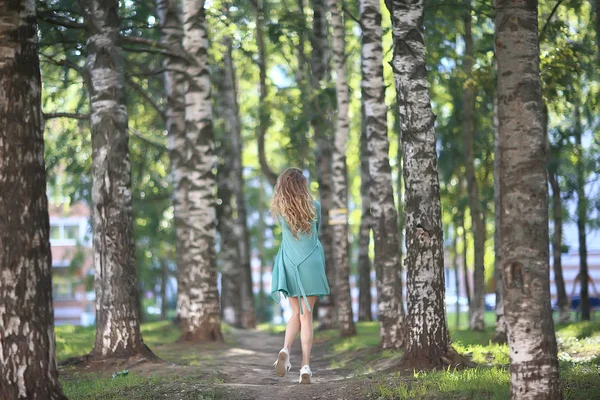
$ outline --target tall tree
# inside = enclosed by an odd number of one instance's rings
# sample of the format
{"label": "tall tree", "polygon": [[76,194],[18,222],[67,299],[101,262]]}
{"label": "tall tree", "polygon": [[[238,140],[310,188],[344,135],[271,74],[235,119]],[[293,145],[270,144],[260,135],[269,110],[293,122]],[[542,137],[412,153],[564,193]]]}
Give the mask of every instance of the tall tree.
{"label": "tall tree", "polygon": [[[562,265],[562,238],[563,234],[562,217],[563,210],[562,207],[561,192],[558,175],[559,161],[559,149],[551,146],[549,140],[547,141],[548,157],[548,177],[552,194],[551,198],[552,204],[553,230],[552,239],[552,248],[554,279],[556,287],[557,297],[557,303],[559,310],[559,322],[564,323],[570,321],[570,311],[563,274]],[[548,138],[548,110],[544,104],[543,121],[544,133],[546,138]]]}
{"label": "tall tree", "polygon": [[557,172],[549,169],[548,174],[550,186],[552,190],[552,210],[553,222],[552,249],[554,277],[557,293],[557,303],[559,310],[559,323],[567,323],[570,319],[570,310],[565,285],[562,267],[562,206],[560,185]]}
{"label": "tall tree", "polygon": [[240,296],[242,304],[241,327],[251,329],[256,327],[256,315],[254,305],[253,287],[250,256],[251,251],[249,230],[248,232],[245,192],[245,182],[243,172],[242,155],[243,143],[241,133],[241,126],[237,96],[237,87],[236,72],[233,55],[233,44],[230,39],[224,57],[224,114],[226,118],[227,134],[231,144],[232,156],[226,161],[232,163],[232,184],[236,216],[234,220],[239,256],[239,267],[242,279]]}
{"label": "tall tree", "polygon": [[[495,305],[496,320],[494,342],[499,343],[506,343],[507,339],[506,332],[506,322],[504,316],[504,308],[502,282],[502,257],[501,244],[502,212],[500,200],[499,169],[499,163],[500,159],[496,156],[494,159],[494,208],[495,212],[494,217],[494,223],[495,227],[494,236],[494,275],[496,300]],[[495,154],[499,155],[498,121],[497,104],[497,98],[494,96],[494,140]]]}
{"label": "tall tree", "polygon": [[371,195],[372,224],[375,248],[375,263],[378,273],[377,279],[378,295],[378,318],[380,322],[381,344],[383,348],[398,348],[404,346],[404,309],[402,299],[402,287],[400,279],[400,248],[397,210],[394,201],[391,171],[389,160],[389,143],[387,135],[387,108],[385,102],[385,86],[383,78],[383,58],[381,16],[379,0],[360,0],[360,18],[362,29],[361,63],[362,79],[361,86],[369,154],[368,155]]}
{"label": "tall tree", "polygon": [[257,138],[259,162],[262,171],[272,186],[275,186],[277,179],[277,175],[270,167],[267,160],[265,152],[265,137],[270,123],[269,108],[267,103],[268,91],[266,79],[267,79],[267,55],[264,40],[265,10],[263,3],[264,0],[257,0],[253,3],[256,8],[256,42],[258,50],[259,78],[259,87],[260,91],[259,98],[259,118]]}
{"label": "tall tree", "polygon": [[327,86],[330,80],[330,55],[328,28],[326,17],[325,0],[311,0],[313,11],[313,33],[310,37],[312,50],[311,59],[311,80],[313,109],[311,123],[314,133],[316,145],[316,172],[322,212],[322,221],[319,234],[325,253],[326,263],[326,274],[330,287],[330,295],[325,297],[319,304],[319,329],[331,329],[337,327],[337,315],[335,304],[336,283],[335,278],[335,261],[333,249],[333,230],[329,223],[329,211],[332,207],[332,151],[330,143],[332,139],[331,107],[328,97],[322,88]]}
{"label": "tall tree", "polygon": [[453,227],[454,229],[452,236],[453,238],[453,260],[452,262],[454,270],[455,278],[455,292],[456,294],[455,311],[456,316],[455,321],[455,330],[459,330],[460,326],[460,279],[459,281],[460,271],[458,261],[459,256],[458,249],[458,240],[459,236],[457,231],[458,225],[455,223]]}
{"label": "tall tree", "polygon": [[49,238],[49,222],[44,159],[44,145],[42,124],[40,66],[38,57],[36,7],[34,0],[0,2],[2,21],[0,32],[0,219],[0,342],[0,399],[66,400],[61,390],[55,358],[55,342],[51,274],[52,265]]}
{"label": "tall tree", "polygon": [[[166,97],[165,124],[169,139],[169,144],[171,168],[171,179],[175,190],[174,198],[175,208],[179,210],[178,200],[183,197],[176,192],[182,188],[175,179],[181,160],[185,158],[185,81],[186,61],[183,57],[178,57],[170,51],[163,59],[163,67],[165,71],[163,74],[164,86]],[[156,0],[157,13],[160,25],[161,43],[168,48],[182,51],[183,26],[177,0]],[[176,235],[176,253],[177,265],[181,264],[184,248],[180,235]]]}
{"label": "tall tree", "polygon": [[185,116],[186,130],[185,141],[174,145],[186,149],[184,158],[179,161],[174,180],[176,188],[175,219],[180,255],[178,265],[178,314],[183,334],[182,339],[190,341],[222,341],[217,284],[217,271],[215,257],[216,216],[215,206],[214,145],[211,101],[210,96],[211,81],[208,71],[208,40],[205,16],[205,1],[183,0],[183,48],[190,58],[186,69],[187,81],[185,97]]}
{"label": "tall tree", "polygon": [[386,3],[392,16],[393,50],[392,66],[394,73],[403,142],[404,177],[406,198],[407,292],[408,303],[406,352],[404,358],[405,364],[419,367],[440,366],[454,361],[448,332],[444,302],[445,295],[440,195],[434,126],[434,115],[431,108],[426,71],[423,20],[423,1],[391,0]]}
{"label": "tall tree", "polygon": [[465,36],[464,72],[466,78],[464,89],[464,118],[463,143],[465,158],[465,171],[471,217],[474,242],[474,271],[473,294],[469,308],[470,314],[470,330],[484,330],[484,307],[485,289],[484,256],[486,234],[479,196],[478,182],[475,174],[473,149],[474,145],[474,115],[475,109],[474,82],[472,78],[474,57],[471,18],[471,0],[466,0],[466,10],[463,17]]}
{"label": "tall tree", "polygon": [[93,184],[92,188],[93,244],[94,251],[96,304],[96,338],[92,354],[97,357],[129,357],[140,354],[148,355],[152,354],[143,343],[140,331],[140,324],[132,211],[131,174],[125,83],[125,67],[122,51],[118,44],[120,30],[118,12],[118,1],[87,0],[83,2],[87,33],[87,69],[91,78],[89,88],[91,112],[92,154],[92,168]]}
{"label": "tall tree", "polygon": [[575,149],[576,161],[577,201],[577,224],[578,232],[579,252],[580,270],[578,275],[581,287],[580,292],[580,307],[582,314],[582,319],[590,321],[589,277],[587,255],[587,233],[586,235],[588,201],[585,194],[585,155],[582,143],[583,128],[581,122],[580,104],[577,100],[574,104],[575,109],[574,116],[574,123]]}
{"label": "tall tree", "polygon": [[220,292],[222,318],[226,323],[238,327],[242,326],[241,320],[243,312],[241,294],[241,268],[236,219],[234,215],[234,196],[233,165],[231,161],[234,157],[233,152],[232,127],[236,127],[237,119],[232,121],[233,116],[230,100],[235,94],[231,80],[232,58],[231,60],[232,41],[230,37],[225,37],[222,41],[222,47],[224,51],[221,67],[213,75],[213,81],[216,89],[214,99],[218,163],[217,184],[217,228],[220,239],[220,248],[217,258],[221,273],[221,294]]}
{"label": "tall tree", "polygon": [[511,399],[562,399],[558,369],[557,348],[550,304],[549,275],[548,197],[546,167],[545,137],[543,127],[543,111],[540,82],[537,1],[522,2],[514,0],[496,0],[496,32],[495,45],[497,53],[498,83],[498,147],[496,155],[499,159],[500,208],[502,212],[501,241],[504,305],[511,366]]}
{"label": "tall tree", "polygon": [[336,277],[336,302],[340,332],[341,337],[351,336],[356,333],[352,312],[349,280],[348,237],[348,224],[347,217],[348,197],[346,153],[349,130],[349,89],[346,75],[345,56],[345,30],[338,0],[328,0],[328,7],[331,15],[333,60],[336,76],[337,114],[332,164],[333,178],[333,208],[330,212],[338,213],[338,220],[328,222],[333,224],[333,234]]}
{"label": "tall tree", "polygon": [[463,263],[463,274],[465,289],[467,301],[469,308],[471,304],[471,292],[469,280],[468,257],[469,244],[467,235],[467,231],[465,221],[465,213],[466,207],[463,207],[461,214],[462,235],[463,249],[463,255],[462,259]]}
{"label": "tall tree", "polygon": [[366,126],[367,122],[365,117],[364,106],[364,101],[365,95],[363,90],[362,121],[360,155],[360,169],[361,181],[360,185],[361,203],[361,218],[359,232],[359,254],[358,258],[359,276],[359,298],[358,321],[373,321],[371,309],[372,300],[371,291],[371,262],[369,254],[371,231],[371,212],[369,188],[370,187],[369,164],[369,158]]}

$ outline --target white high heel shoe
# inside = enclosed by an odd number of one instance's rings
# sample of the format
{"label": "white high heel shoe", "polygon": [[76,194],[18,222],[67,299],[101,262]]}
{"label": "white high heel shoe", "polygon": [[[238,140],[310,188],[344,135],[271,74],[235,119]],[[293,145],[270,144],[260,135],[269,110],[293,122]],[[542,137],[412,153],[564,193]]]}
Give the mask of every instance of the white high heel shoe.
{"label": "white high heel shoe", "polygon": [[312,372],[310,368],[309,365],[305,365],[301,368],[300,372],[299,383],[304,384],[311,384]]}
{"label": "white high heel shoe", "polygon": [[284,347],[278,354],[278,359],[274,362],[275,370],[276,374],[281,377],[285,376],[286,372],[290,370],[291,368],[290,356],[289,351]]}

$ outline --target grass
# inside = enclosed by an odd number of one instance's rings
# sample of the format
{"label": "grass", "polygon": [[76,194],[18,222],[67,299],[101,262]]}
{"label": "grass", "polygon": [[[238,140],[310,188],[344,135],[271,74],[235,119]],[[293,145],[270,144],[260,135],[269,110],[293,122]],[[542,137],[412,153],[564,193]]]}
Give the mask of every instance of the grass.
{"label": "grass", "polygon": [[384,382],[377,384],[375,388],[380,398],[387,399],[469,399],[480,398],[502,400],[509,398],[509,376],[503,368],[475,368],[459,371],[427,372],[415,373],[412,379],[403,379],[398,375],[386,378]]}
{"label": "grass", "polygon": [[163,398],[171,399],[174,393],[178,393],[176,398],[184,400],[211,400],[221,398],[214,387],[200,384],[198,379],[190,377],[143,377],[131,374],[126,376],[119,376],[115,378],[76,377],[76,379],[62,381],[62,386],[65,394],[69,399],[86,400],[111,400],[134,399],[139,400]]}
{"label": "grass", "polygon": [[[460,371],[442,371],[422,373],[416,373],[411,377],[402,377],[398,375],[378,377],[378,381],[372,388],[372,394],[374,398],[389,399],[504,399],[509,398],[509,351],[507,346],[490,343],[494,333],[493,324],[489,324],[487,315],[486,322],[489,327],[483,332],[473,332],[466,330],[457,331],[451,328],[451,337],[456,350],[476,362],[479,367]],[[560,378],[563,389],[564,398],[570,400],[586,400],[598,397],[598,388],[600,388],[600,321],[580,322],[556,326],[556,334],[559,353]]]}
{"label": "grass", "polygon": [[[82,356],[89,353],[92,349],[94,343],[95,333],[95,326],[84,327],[69,325],[55,326],[56,342],[56,357],[59,362],[70,357]],[[141,325],[142,336],[145,343],[161,358],[164,352],[159,348],[162,346],[175,343],[181,335],[180,329],[171,321],[147,322]],[[226,324],[222,324],[222,331],[225,335],[231,332],[231,327]]]}
{"label": "grass", "polygon": [[[368,394],[370,398],[389,399],[504,399],[509,397],[509,352],[507,346],[490,343],[494,333],[494,313],[486,313],[487,329],[483,332],[474,332],[454,329],[454,315],[449,313],[449,326],[454,347],[460,353],[467,356],[479,365],[475,368],[459,371],[418,372],[408,376],[395,373],[373,374],[374,369],[387,361],[396,362],[402,355],[402,351],[379,350],[379,328],[377,322],[357,323],[357,335],[349,338],[339,338],[339,330],[315,331],[315,342],[324,344],[331,357],[331,367],[345,369],[357,376],[372,374],[373,378]],[[64,390],[70,399],[129,399],[133,400],[169,398],[177,392],[177,398],[206,400],[219,398],[215,377],[210,380],[196,376],[180,376],[176,373],[163,377],[143,377],[130,372],[127,376],[101,377],[85,374],[61,376]],[[556,332],[559,354],[561,384],[565,399],[580,400],[597,398],[600,385],[600,321],[556,325]],[[191,351],[186,347],[175,343],[181,332],[171,321],[146,323],[142,325],[142,334],[146,343],[161,357],[181,365],[201,365],[208,368],[213,368],[210,352],[200,351]],[[92,348],[95,332],[94,327],[58,326],[56,330],[57,360],[87,354]],[[284,325],[261,324],[258,330],[280,335],[285,329]],[[224,334],[232,329],[223,325]],[[466,316],[462,315],[463,325],[467,322]]]}

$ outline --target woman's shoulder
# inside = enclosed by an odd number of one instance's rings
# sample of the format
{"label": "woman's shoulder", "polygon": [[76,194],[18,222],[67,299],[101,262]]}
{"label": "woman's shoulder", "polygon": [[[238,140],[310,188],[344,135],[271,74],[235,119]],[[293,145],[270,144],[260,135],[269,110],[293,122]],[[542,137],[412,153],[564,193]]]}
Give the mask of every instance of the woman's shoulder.
{"label": "woman's shoulder", "polygon": [[320,209],[321,207],[320,202],[315,199],[313,200],[313,204],[316,208]]}

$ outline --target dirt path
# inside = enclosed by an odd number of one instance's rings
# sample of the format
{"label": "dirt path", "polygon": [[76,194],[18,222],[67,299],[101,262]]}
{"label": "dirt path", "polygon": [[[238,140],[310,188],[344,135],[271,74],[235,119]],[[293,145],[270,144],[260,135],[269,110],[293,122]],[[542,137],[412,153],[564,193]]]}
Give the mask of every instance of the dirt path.
{"label": "dirt path", "polygon": [[312,385],[302,385],[298,383],[299,371],[301,364],[301,354],[300,339],[296,340],[291,350],[291,358],[292,368],[283,378],[276,376],[272,365],[282,345],[283,335],[271,335],[261,332],[234,332],[233,336],[236,341],[236,345],[231,347],[218,358],[218,370],[224,375],[224,382],[220,387],[226,399],[259,399],[263,400],[298,399],[363,399],[365,395],[360,393],[356,390],[363,385],[362,379],[358,378],[352,379],[352,371],[347,369],[335,369],[331,367],[331,360],[325,350],[326,346],[322,344],[315,344],[311,361],[311,368],[313,372]]}
{"label": "dirt path", "polygon": [[298,337],[291,350],[292,369],[283,378],[275,375],[273,364],[282,345],[283,333],[277,335],[258,331],[233,330],[226,335],[226,343],[191,344],[187,343],[173,343],[152,346],[152,350],[163,361],[147,362],[143,359],[114,362],[97,361],[61,367],[61,375],[65,380],[80,381],[90,376],[108,378],[116,371],[129,370],[137,376],[159,378],[153,385],[122,392],[110,399],[141,399],[196,400],[216,397],[225,400],[340,400],[367,399],[366,390],[371,380],[361,367],[371,351],[367,349],[336,358],[328,349],[327,343],[316,343],[313,348],[311,363],[313,374],[312,384],[299,384],[298,379],[301,366],[301,345]]}

